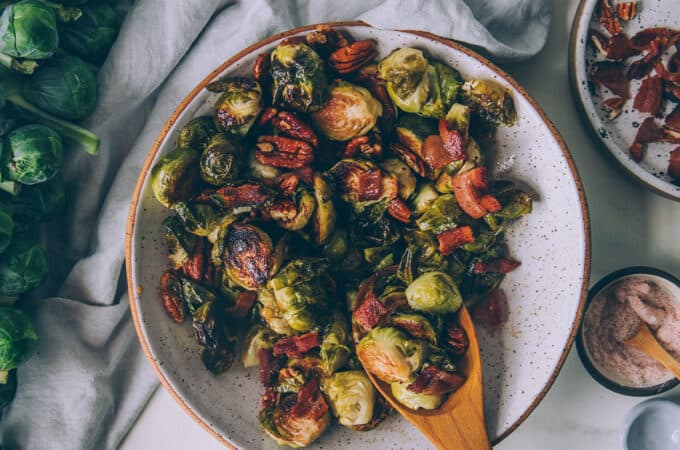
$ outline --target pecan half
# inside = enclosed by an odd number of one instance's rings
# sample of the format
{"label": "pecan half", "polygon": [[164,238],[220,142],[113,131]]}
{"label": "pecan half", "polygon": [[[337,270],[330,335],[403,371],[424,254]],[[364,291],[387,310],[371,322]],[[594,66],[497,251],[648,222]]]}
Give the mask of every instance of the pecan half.
{"label": "pecan half", "polygon": [[619,19],[615,16],[614,10],[611,4],[610,0],[600,0],[600,7],[599,22],[610,34],[615,35],[621,33],[622,29]]}
{"label": "pecan half", "polygon": [[329,59],[329,64],[332,69],[341,74],[347,74],[359,69],[373,60],[377,54],[375,41],[371,40],[361,40],[350,44],[339,49],[331,53]]}
{"label": "pecan half", "polygon": [[253,68],[253,76],[256,81],[262,80],[268,73],[270,62],[270,52],[260,53],[256,59]]}
{"label": "pecan half", "polygon": [[358,155],[361,155],[370,158],[380,159],[382,155],[382,144],[380,136],[375,133],[371,133],[363,136],[358,136],[350,140],[346,145],[343,155],[344,158],[353,158]]}
{"label": "pecan half", "polygon": [[618,15],[622,20],[626,21],[630,21],[635,17],[637,10],[636,1],[631,1],[629,2],[622,2],[617,5],[617,9]]}
{"label": "pecan half", "polygon": [[286,173],[277,177],[276,181],[279,187],[283,194],[287,196],[291,196],[295,192],[297,188],[299,183],[299,178],[297,174],[291,173]]}
{"label": "pecan half", "polygon": [[258,161],[263,164],[281,168],[300,168],[310,164],[314,158],[312,145],[304,141],[278,136],[260,136],[257,141],[255,156]]}
{"label": "pecan half", "polygon": [[324,58],[332,53],[342,47],[348,46],[350,43],[346,37],[340,32],[327,25],[318,25],[315,31],[308,33],[305,37],[306,43]]}
{"label": "pecan half", "polygon": [[300,117],[293,113],[285,111],[282,111],[275,115],[271,119],[271,123],[274,128],[283,134],[294,139],[298,139],[307,142],[315,147],[318,146],[318,138],[312,127],[303,121]]}
{"label": "pecan half", "polygon": [[633,106],[638,111],[654,115],[658,114],[662,105],[664,85],[663,80],[657,76],[654,76],[643,79],[637,94],[634,99]]}
{"label": "pecan half", "polygon": [[465,354],[469,347],[469,340],[466,333],[464,329],[456,325],[448,326],[447,335],[447,343],[449,346],[452,353],[457,356],[461,356]]}
{"label": "pecan half", "polygon": [[396,154],[403,162],[417,174],[424,178],[427,174],[427,169],[425,164],[419,156],[403,145],[398,143],[393,143],[390,148],[392,152]]}
{"label": "pecan half", "polygon": [[161,298],[164,308],[169,316],[176,322],[179,323],[183,322],[185,317],[185,308],[180,296],[181,292],[181,287],[179,278],[175,272],[168,270],[166,270],[160,278],[160,286]]}
{"label": "pecan half", "polygon": [[412,213],[410,209],[406,204],[401,198],[394,198],[389,202],[387,210],[388,214],[397,220],[403,223],[410,223],[410,218]]}
{"label": "pecan half", "polygon": [[199,239],[193,253],[187,262],[183,265],[182,270],[186,276],[198,282],[202,282],[205,274],[205,266],[206,260],[204,250],[203,240]]}
{"label": "pecan half", "polygon": [[624,103],[624,99],[619,97],[613,97],[607,99],[603,101],[603,105],[604,109],[608,112],[608,116],[609,120],[613,120],[621,114],[623,105]]}

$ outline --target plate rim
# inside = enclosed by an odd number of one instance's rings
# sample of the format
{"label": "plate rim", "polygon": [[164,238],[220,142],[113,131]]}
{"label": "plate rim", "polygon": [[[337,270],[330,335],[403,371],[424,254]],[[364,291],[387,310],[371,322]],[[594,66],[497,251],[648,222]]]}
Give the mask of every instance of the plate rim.
{"label": "plate rim", "polygon": [[[377,28],[363,21],[339,21],[319,23],[293,28],[258,41],[235,54],[212,71],[195,87],[184,98],[163,125],[143,164],[132,196],[126,225],[125,248],[126,275],[131,313],[136,332],[145,355],[160,382],[185,412],[206,431],[231,450],[236,448],[227,438],[222,436],[196,413],[172,386],[170,382],[163,374],[147,343],[138,312],[137,290],[133,283],[132,268],[132,247],[136,216],[142,189],[152,163],[166,137],[178,118],[205,86],[229,67],[242,58],[275,41],[304,32],[313,30],[319,25],[335,27],[362,27]],[[584,263],[579,303],[566,344],[548,381],[534,398],[525,412],[503,433],[493,441],[491,445],[496,445],[517,429],[535,409],[553,385],[563,366],[576,338],[582,317],[589,284],[591,260],[591,230],[589,212],[584,188],[576,166],[566,144],[554,125],[531,95],[508,74],[486,58],[463,44],[428,32],[408,29],[391,29],[391,30],[415,35],[438,42],[475,59],[488,67],[512,86],[531,106],[539,115],[560,148],[569,168],[577,190],[583,219],[584,244]]]}
{"label": "plate rim", "polygon": [[[572,96],[577,108],[578,115],[588,130],[590,135],[597,141],[597,146],[608,159],[615,162],[619,169],[623,170],[632,180],[656,194],[680,203],[680,193],[674,194],[663,189],[644,178],[615,155],[613,147],[618,151],[627,153],[612,141],[605,141],[597,131],[595,125],[591,120],[579,87],[579,81],[578,70],[576,66],[576,50],[579,45],[579,37],[583,34],[582,25],[585,13],[592,15],[598,0],[580,0],[571,25],[570,32],[568,54],[568,74]],[[585,9],[589,2],[592,2],[592,8]],[[664,181],[664,186],[673,184]],[[582,45],[587,45],[587,37]],[[650,173],[646,170],[642,169],[646,173]]]}

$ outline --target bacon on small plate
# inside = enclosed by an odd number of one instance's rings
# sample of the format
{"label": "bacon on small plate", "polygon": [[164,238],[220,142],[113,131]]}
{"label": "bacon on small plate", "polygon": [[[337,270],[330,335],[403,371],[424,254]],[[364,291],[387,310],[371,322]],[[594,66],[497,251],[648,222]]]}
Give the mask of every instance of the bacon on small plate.
{"label": "bacon on small plate", "polygon": [[644,79],[641,84],[639,89],[634,99],[633,107],[637,110],[644,113],[649,113],[653,115],[657,115],[661,108],[663,99],[664,83],[663,79],[657,76],[653,76]]}

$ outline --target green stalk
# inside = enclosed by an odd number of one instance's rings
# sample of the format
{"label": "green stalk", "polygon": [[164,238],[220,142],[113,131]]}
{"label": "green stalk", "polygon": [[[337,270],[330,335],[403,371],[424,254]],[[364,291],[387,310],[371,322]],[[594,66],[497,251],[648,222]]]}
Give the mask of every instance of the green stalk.
{"label": "green stalk", "polygon": [[9,372],[8,370],[2,370],[4,371],[0,371],[0,384],[7,384],[8,380]]}
{"label": "green stalk", "polygon": [[14,181],[4,181],[0,182],[0,190],[4,191],[12,195],[18,195],[21,189],[21,185],[18,183]]}
{"label": "green stalk", "polygon": [[0,52],[0,64],[8,68],[27,75],[31,75],[35,70],[38,66],[38,63],[36,61],[25,59],[18,59],[10,56],[4,53]]}
{"label": "green stalk", "polygon": [[58,21],[65,23],[69,22],[73,22],[79,19],[82,15],[82,9],[75,7],[68,7],[60,4],[45,0],[41,0],[41,2],[53,10]]}
{"label": "green stalk", "polygon": [[15,304],[19,297],[17,296],[12,296],[0,295],[0,305],[5,306],[10,306]]}

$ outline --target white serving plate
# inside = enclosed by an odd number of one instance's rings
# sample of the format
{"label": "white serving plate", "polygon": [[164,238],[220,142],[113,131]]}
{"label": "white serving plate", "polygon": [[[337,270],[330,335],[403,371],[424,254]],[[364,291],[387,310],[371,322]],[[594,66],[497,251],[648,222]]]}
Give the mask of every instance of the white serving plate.
{"label": "white serving plate", "polygon": [[[507,87],[513,94],[519,117],[518,124],[511,128],[499,128],[494,146],[492,171],[499,177],[523,180],[537,195],[533,213],[515,223],[506,236],[510,254],[522,262],[520,268],[508,275],[502,286],[509,300],[509,320],[502,328],[491,333],[481,328],[478,332],[484,365],[485,403],[488,432],[492,441],[498,442],[518,426],[538,404],[554,381],[572,344],[581,315],[588,283],[590,252],[588,213],[580,180],[564,142],[540,108],[513,79],[479,55],[455,43],[426,33],[380,29],[356,22],[335,24],[359,39],[372,38],[377,40],[380,57],[401,46],[415,46],[459,69],[463,76],[493,79]],[[205,369],[200,360],[200,349],[193,336],[190,324],[178,325],[168,318],[160,302],[157,282],[166,264],[166,252],[160,232],[160,222],[169,213],[153,198],[148,179],[150,169],[158,158],[172,148],[180,127],[194,116],[208,113],[215,97],[204,89],[207,83],[222,76],[249,74],[256,55],[274,47],[281,38],[308,32],[314,25],[277,35],[246,49],[219,67],[188,95],[165,124],[143,167],[132,201],[127,231],[126,248],[127,273],[133,318],[143,347],[160,380],[185,410],[211,433],[227,445],[251,449],[274,449],[278,446],[262,433],[257,420],[262,391],[257,370],[246,371],[238,362],[224,374],[215,377]],[[429,442],[404,420],[394,414],[372,432],[353,432],[336,424],[310,448],[429,448]]]}
{"label": "white serving plate", "polygon": [[[638,90],[641,80],[630,80],[631,98],[624,104],[622,114],[614,120],[609,120],[602,104],[603,100],[613,96],[609,90],[591,83],[588,76],[592,63],[598,60],[594,46],[588,43],[588,29],[593,28],[602,31],[598,21],[597,8],[598,0],[582,0],[576,13],[571,31],[569,55],[569,71],[573,94],[576,98],[582,116],[592,129],[593,133],[611,155],[630,175],[653,191],[680,202],[680,185],[673,184],[667,172],[669,153],[678,144],[658,143],[647,144],[643,160],[638,163],[632,159],[628,149],[633,142],[637,131],[635,124],[640,124],[649,115],[633,109],[633,99]],[[665,27],[680,29],[680,0],[639,1],[637,14],[630,22],[622,22],[624,32],[630,37],[634,36],[637,32],[650,27]],[[676,104],[666,100],[664,116],[670,112]]]}

